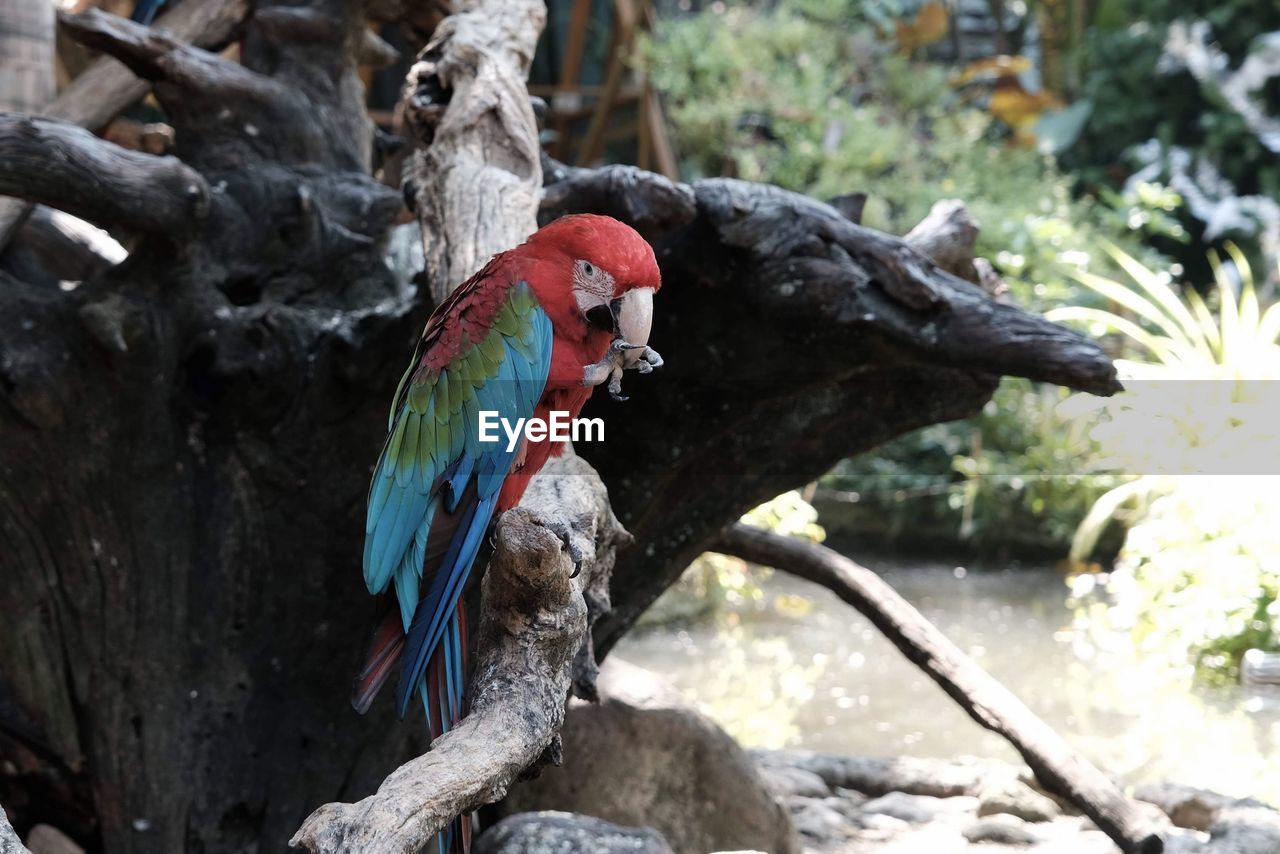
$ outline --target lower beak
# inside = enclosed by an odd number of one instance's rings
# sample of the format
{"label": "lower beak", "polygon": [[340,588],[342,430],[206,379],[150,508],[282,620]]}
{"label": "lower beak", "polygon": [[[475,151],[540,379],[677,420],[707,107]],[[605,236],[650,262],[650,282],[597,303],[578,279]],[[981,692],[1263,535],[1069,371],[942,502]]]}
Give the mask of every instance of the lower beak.
{"label": "lower beak", "polygon": [[[628,292],[610,304],[616,321],[617,332],[623,340],[630,344],[639,345],[647,345],[651,329],[653,313],[653,298],[654,292],[652,288],[640,288]],[[625,352],[624,360],[627,366],[635,364],[643,352],[643,347]]]}

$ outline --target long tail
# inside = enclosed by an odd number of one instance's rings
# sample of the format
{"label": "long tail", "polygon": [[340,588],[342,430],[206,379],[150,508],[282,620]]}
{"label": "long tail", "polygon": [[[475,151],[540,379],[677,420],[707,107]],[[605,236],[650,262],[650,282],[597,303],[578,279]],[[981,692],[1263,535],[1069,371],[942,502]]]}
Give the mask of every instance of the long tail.
{"label": "long tail", "polygon": [[[460,599],[419,685],[419,690],[433,742],[451,729],[467,714],[468,706],[465,694],[468,655],[467,642],[467,623],[465,606]],[[379,689],[397,669],[404,649],[405,638],[398,609],[390,606],[370,640],[363,667],[356,677],[351,705],[361,714],[366,712]],[[468,814],[455,819],[435,837],[435,845],[427,848],[439,854],[469,854],[472,833],[472,817]]]}
{"label": "long tail", "polygon": [[[456,725],[469,711],[465,694],[465,679],[468,657],[466,608],[460,599],[448,625],[442,639],[432,656],[419,689],[426,714],[433,742]],[[472,816],[468,814],[455,818],[446,829],[436,835],[436,848],[439,854],[469,854],[472,833]]]}

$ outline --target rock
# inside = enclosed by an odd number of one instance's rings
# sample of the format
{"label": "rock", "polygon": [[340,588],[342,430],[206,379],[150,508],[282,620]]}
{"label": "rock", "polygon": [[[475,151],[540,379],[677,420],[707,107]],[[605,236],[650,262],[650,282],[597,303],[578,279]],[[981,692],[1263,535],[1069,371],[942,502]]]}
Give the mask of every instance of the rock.
{"label": "rock", "polygon": [[902,835],[910,831],[911,825],[901,819],[878,813],[872,813],[861,816],[859,820],[859,826],[867,831],[863,836],[875,840],[887,839]]}
{"label": "rock", "polygon": [[480,835],[472,849],[475,854],[567,854],[571,852],[590,852],[601,854],[672,854],[672,849],[656,831],[643,827],[624,827],[592,817],[553,811],[512,815],[499,822]]}
{"label": "rock", "polygon": [[1233,854],[1275,854],[1280,851],[1280,813],[1264,806],[1236,805],[1219,810],[1209,830],[1210,835],[1209,850]]}
{"label": "rock", "polygon": [[1219,810],[1234,806],[1266,807],[1263,803],[1250,799],[1240,800],[1211,791],[1173,783],[1140,784],[1134,791],[1135,799],[1152,803],[1159,807],[1176,826],[1198,830],[1208,830],[1213,823]]}
{"label": "rock", "polygon": [[787,812],[770,791],[753,761],[726,732],[682,700],[677,693],[654,675],[610,655],[602,669],[599,684],[600,704],[572,703],[562,733],[564,767],[545,769],[538,779],[514,786],[499,809],[504,814],[564,809],[627,826],[654,827],[678,854],[700,854],[716,850],[756,849],[778,854],[799,854],[799,841]]}
{"label": "rock", "polygon": [[822,778],[813,772],[798,768],[780,767],[766,767],[760,769],[766,787],[777,797],[797,796],[809,798],[822,798],[830,795],[831,791]]}
{"label": "rock", "polygon": [[965,828],[961,833],[967,841],[974,844],[986,842],[1007,845],[1033,845],[1040,841],[1038,836],[1025,826],[1023,820],[1011,815],[1000,815],[983,819]]}
{"label": "rock", "polygon": [[908,794],[901,792],[891,792],[878,798],[868,801],[862,805],[861,809],[864,814],[878,814],[890,816],[913,824],[929,822],[940,814],[953,811],[940,798]]}
{"label": "rock", "polygon": [[25,850],[20,840],[9,822],[6,811],[0,805],[0,854],[25,854]]}
{"label": "rock", "polygon": [[1048,822],[1062,813],[1056,802],[1024,785],[1015,778],[1011,778],[994,784],[980,794],[977,810],[978,817],[1007,814],[1029,822]]}
{"label": "rock", "polygon": [[823,800],[808,798],[794,798],[789,801],[790,812],[795,828],[800,834],[813,840],[824,841],[843,838],[849,835],[850,819],[844,812]]}
{"label": "rock", "polygon": [[84,854],[83,849],[60,830],[47,824],[37,824],[29,831],[25,844],[31,854]]}
{"label": "rock", "polygon": [[1208,834],[1203,832],[1173,827],[1163,833],[1162,837],[1164,841],[1164,854],[1213,854],[1212,849],[1207,845]]}
{"label": "rock", "polygon": [[969,757],[952,760],[923,759],[907,757],[873,758],[794,751],[757,750],[751,753],[762,768],[796,768],[812,772],[822,778],[828,787],[854,789],[873,796],[896,792],[937,797],[950,797],[962,795],[977,795],[995,779],[1003,779],[1016,773],[1016,768],[1006,763]]}

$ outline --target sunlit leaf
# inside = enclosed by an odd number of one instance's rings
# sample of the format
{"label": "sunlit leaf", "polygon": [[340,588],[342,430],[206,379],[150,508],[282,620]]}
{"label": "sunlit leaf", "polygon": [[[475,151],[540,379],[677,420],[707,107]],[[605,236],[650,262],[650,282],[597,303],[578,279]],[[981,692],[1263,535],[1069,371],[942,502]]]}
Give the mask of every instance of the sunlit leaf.
{"label": "sunlit leaf", "polygon": [[1079,281],[1109,300],[1118,304],[1140,316],[1155,327],[1167,337],[1194,348],[1194,344],[1184,333],[1177,322],[1162,311],[1153,303],[1134,290],[1104,277],[1083,271],[1073,273]]}
{"label": "sunlit leaf", "polygon": [[1045,153],[1056,154],[1067,150],[1076,142],[1085,126],[1093,108],[1093,102],[1086,98],[1078,101],[1063,109],[1043,113],[1036,123],[1034,128],[1039,150]]}
{"label": "sunlit leaf", "polygon": [[1128,275],[1167,311],[1186,333],[1187,340],[1199,349],[1207,356],[1212,356],[1212,350],[1202,324],[1195,319],[1165,280],[1115,245],[1104,241],[1104,247],[1108,253],[1125,271]]}

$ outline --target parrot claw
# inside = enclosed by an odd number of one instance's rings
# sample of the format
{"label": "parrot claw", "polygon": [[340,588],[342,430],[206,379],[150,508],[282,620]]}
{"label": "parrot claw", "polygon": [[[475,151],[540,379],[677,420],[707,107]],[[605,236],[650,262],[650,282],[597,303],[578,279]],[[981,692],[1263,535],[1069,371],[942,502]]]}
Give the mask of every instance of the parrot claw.
{"label": "parrot claw", "polygon": [[622,370],[615,368],[611,375],[607,388],[608,392],[613,400],[621,402],[625,402],[629,397],[621,393]]}
{"label": "parrot claw", "polygon": [[582,564],[586,556],[573,538],[572,531],[567,523],[561,519],[554,519],[544,523],[545,527],[558,536],[562,543],[564,550],[568,552],[574,567],[569,577],[576,578],[580,573]]}
{"label": "parrot claw", "polygon": [[663,366],[664,361],[658,352],[652,348],[646,346],[643,352],[634,366],[642,374],[647,374],[652,372],[652,370]]}
{"label": "parrot claw", "polygon": [[[663,364],[663,360],[657,352],[646,345],[630,343],[621,338],[615,338],[610,344],[608,352],[601,361],[584,367],[583,385],[589,387],[597,386],[607,382],[607,389],[612,399],[621,402],[630,399],[621,392],[622,375],[624,370],[633,369],[647,375]],[[630,365],[625,353],[636,350],[642,351]]]}

